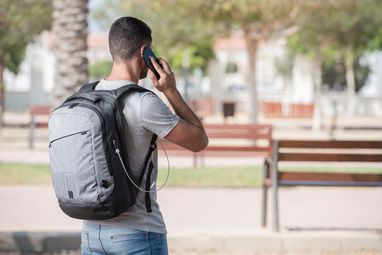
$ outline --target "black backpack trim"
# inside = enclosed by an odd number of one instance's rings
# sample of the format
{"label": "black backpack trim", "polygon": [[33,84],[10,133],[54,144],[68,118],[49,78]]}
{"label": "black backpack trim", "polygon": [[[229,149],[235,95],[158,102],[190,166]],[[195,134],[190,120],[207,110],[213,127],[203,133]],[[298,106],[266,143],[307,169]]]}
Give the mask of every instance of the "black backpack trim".
{"label": "black backpack trim", "polygon": [[[146,170],[148,170],[146,181],[146,185],[145,202],[146,210],[148,213],[152,213],[151,202],[150,190],[151,182],[151,176],[154,166],[151,158],[152,154],[157,148],[156,143],[157,139],[157,135],[153,134],[151,141],[150,140],[149,150],[145,158],[143,166],[140,177],[139,177],[137,185],[141,186]],[[134,91],[139,92],[148,92],[153,93],[153,92],[135,84],[125,85],[117,89],[113,90],[95,90],[95,88],[99,82],[92,82],[94,83],[87,84],[82,87],[79,92],[83,93],[95,91],[109,91],[114,94],[121,107],[121,112],[123,109],[122,104],[119,100],[125,95]],[[123,136],[123,126],[118,127],[119,133]],[[124,142],[119,145],[123,148],[122,150],[124,153]],[[117,117],[120,117],[121,115],[117,113]],[[127,154],[124,158],[128,160]],[[122,141],[125,139],[123,138],[120,140]]]}

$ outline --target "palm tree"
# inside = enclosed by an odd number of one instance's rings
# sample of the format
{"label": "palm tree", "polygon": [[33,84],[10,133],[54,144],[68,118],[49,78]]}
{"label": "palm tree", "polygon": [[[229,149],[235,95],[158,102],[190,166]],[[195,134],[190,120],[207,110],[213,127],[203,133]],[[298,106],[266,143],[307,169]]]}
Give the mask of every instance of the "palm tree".
{"label": "palm tree", "polygon": [[50,29],[52,21],[52,5],[51,0],[21,0],[17,1],[11,0],[1,0],[0,3],[0,128],[3,123],[3,116],[5,104],[5,91],[4,76],[3,74],[6,69],[16,75],[24,58],[27,45],[31,42],[35,40],[42,31]]}
{"label": "palm tree", "polygon": [[54,50],[56,59],[55,78],[55,87],[53,91],[53,104],[57,105],[70,95],[74,93],[80,86],[88,81],[87,39],[88,32],[87,29],[88,25],[87,21],[88,11],[88,0],[54,0],[53,5],[54,9],[53,16],[53,28],[52,28],[54,44]]}

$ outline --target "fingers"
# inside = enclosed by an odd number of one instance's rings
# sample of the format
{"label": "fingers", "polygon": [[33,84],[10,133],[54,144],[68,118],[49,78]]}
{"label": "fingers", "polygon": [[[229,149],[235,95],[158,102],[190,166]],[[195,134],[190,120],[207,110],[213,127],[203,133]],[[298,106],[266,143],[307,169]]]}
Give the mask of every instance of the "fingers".
{"label": "fingers", "polygon": [[154,85],[158,85],[159,81],[158,83],[158,80],[153,72],[149,69],[148,72],[149,77]]}
{"label": "fingers", "polygon": [[172,72],[171,68],[166,59],[162,58],[159,58],[160,61],[162,65],[164,70],[168,73],[171,74]]}
{"label": "fingers", "polygon": [[162,68],[155,59],[156,58],[150,57],[150,59],[155,69],[159,74],[160,76],[164,75],[163,69]]}

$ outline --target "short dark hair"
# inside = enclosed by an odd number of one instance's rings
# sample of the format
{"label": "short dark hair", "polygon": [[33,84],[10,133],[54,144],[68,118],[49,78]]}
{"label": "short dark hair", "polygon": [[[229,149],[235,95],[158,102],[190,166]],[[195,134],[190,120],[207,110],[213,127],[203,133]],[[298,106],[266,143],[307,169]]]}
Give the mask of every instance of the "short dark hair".
{"label": "short dark hair", "polygon": [[132,17],[122,17],[113,22],[109,32],[109,47],[113,60],[128,60],[132,58],[135,53],[142,45],[146,44],[150,45],[152,41],[151,30],[147,24],[140,20],[136,18]]}

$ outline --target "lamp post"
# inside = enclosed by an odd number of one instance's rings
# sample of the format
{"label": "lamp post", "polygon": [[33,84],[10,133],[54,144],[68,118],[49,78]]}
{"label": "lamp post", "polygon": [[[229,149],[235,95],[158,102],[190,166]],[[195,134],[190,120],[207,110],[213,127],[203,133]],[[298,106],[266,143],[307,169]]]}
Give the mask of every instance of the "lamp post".
{"label": "lamp post", "polygon": [[186,48],[183,53],[183,70],[184,88],[184,98],[187,103],[188,103],[189,99],[189,78],[190,60],[190,49],[188,48]]}

